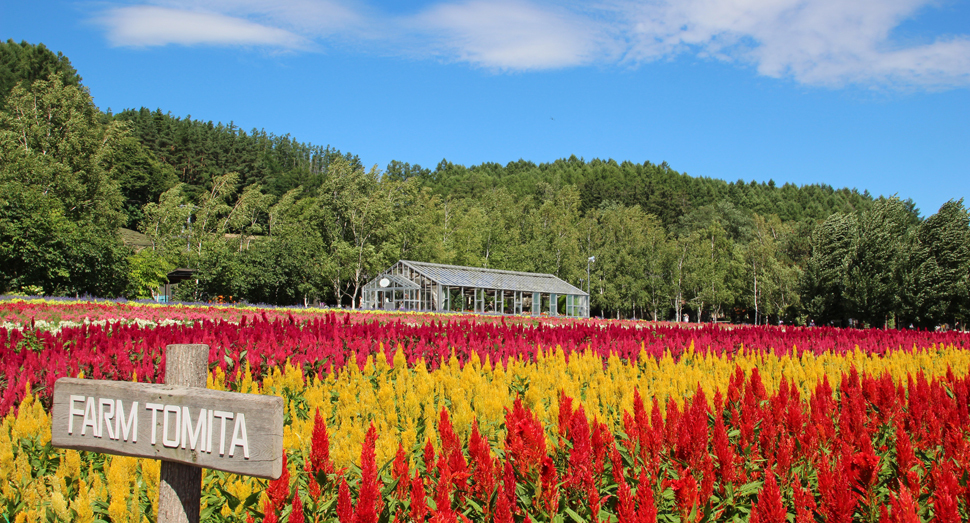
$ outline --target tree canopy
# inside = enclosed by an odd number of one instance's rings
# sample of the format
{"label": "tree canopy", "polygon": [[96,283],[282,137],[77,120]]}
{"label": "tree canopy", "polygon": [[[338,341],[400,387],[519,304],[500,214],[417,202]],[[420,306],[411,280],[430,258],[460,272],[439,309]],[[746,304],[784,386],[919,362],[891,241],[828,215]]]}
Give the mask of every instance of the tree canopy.
{"label": "tree canopy", "polygon": [[[928,327],[967,321],[970,298],[970,218],[962,200],[949,202],[924,220],[910,200],[871,197],[866,191],[826,186],[727,181],[679,173],[666,163],[569,158],[538,164],[524,160],[466,166],[443,160],[432,169],[394,160],[383,170],[365,167],[356,155],[255,129],[245,132],[234,124],[204,122],[142,107],[106,114],[98,110],[67,58],[38,45],[8,41],[0,52],[0,291],[150,298],[169,270],[178,267],[195,268],[197,279],[178,286],[181,299],[228,299],[279,304],[358,305],[362,284],[399,259],[550,273],[590,291],[594,315],[697,321],[779,322]],[[122,244],[121,227],[142,232],[145,247]]]}

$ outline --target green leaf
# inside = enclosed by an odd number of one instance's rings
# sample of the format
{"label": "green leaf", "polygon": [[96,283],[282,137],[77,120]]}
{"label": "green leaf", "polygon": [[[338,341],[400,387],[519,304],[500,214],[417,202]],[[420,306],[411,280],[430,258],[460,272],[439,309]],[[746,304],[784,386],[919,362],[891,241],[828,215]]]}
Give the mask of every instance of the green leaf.
{"label": "green leaf", "polygon": [[586,523],[585,519],[573,510],[571,508],[565,507],[564,512],[577,523]]}
{"label": "green leaf", "polygon": [[758,481],[753,481],[741,486],[737,491],[736,494],[738,497],[742,497],[757,494],[760,490],[764,482]]}

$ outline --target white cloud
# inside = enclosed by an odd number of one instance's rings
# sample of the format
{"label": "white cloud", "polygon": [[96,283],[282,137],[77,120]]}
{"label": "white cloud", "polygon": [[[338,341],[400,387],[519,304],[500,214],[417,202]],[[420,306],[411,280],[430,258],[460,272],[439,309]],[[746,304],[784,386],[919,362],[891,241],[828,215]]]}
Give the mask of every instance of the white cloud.
{"label": "white cloud", "polygon": [[183,9],[201,8],[211,12],[217,12],[241,17],[258,19],[268,24],[272,24],[311,36],[324,36],[334,33],[360,30],[367,22],[363,13],[353,6],[333,0],[158,0],[167,6]]}
{"label": "white cloud", "polygon": [[694,52],[726,60],[753,63],[761,74],[773,77],[791,77],[802,83],[839,86],[849,83],[868,84],[900,84],[946,87],[970,85],[970,40],[965,36],[942,38],[925,45],[897,48],[890,37],[894,29],[929,4],[927,0],[662,0],[620,6],[630,23],[631,46],[628,60],[638,63],[686,52]]}
{"label": "white cloud", "polygon": [[99,21],[107,28],[108,39],[113,45],[139,47],[173,44],[190,45],[245,45],[300,49],[307,48],[309,43],[305,38],[283,29],[264,25],[222,14],[151,6],[129,6],[106,11]]}
{"label": "white cloud", "polygon": [[458,4],[441,4],[413,18],[415,27],[426,32],[427,37],[435,41],[438,52],[473,64],[490,68],[522,70],[556,68],[587,64],[596,59],[603,58],[604,46],[587,20],[566,11],[543,8],[529,3],[508,1],[494,2],[477,0]]}
{"label": "white cloud", "polygon": [[894,41],[891,34],[902,23],[935,6],[936,0],[604,0],[592,7],[548,0],[445,0],[412,14],[392,15],[359,0],[150,0],[156,4],[115,8],[106,12],[102,20],[114,45],[145,46],[169,44],[249,45],[304,50],[321,41],[361,47],[363,51],[444,59],[500,70],[531,70],[590,65],[636,66],[685,54],[751,65],[762,75],[793,79],[804,84],[836,86],[854,84],[899,87],[946,88],[970,86],[970,35],[924,35],[924,43],[904,45]]}

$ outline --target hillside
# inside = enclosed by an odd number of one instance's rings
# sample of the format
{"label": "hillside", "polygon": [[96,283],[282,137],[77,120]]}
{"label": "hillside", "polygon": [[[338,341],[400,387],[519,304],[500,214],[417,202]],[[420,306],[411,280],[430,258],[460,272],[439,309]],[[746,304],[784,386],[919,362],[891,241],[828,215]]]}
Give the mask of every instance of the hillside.
{"label": "hillside", "polygon": [[196,301],[223,295],[272,304],[325,303],[355,306],[365,283],[398,259],[549,273],[590,291],[595,315],[766,323],[783,322],[929,326],[967,320],[970,297],[970,219],[962,202],[951,202],[923,220],[909,200],[875,199],[867,192],[827,186],[727,181],[677,172],[670,165],[571,157],[548,163],[518,162],[464,166],[443,160],[433,169],[393,160],[385,171],[365,169],[357,155],[256,129],[246,132],[234,125],[200,121],[142,107],[108,115],[99,111],[68,60],[40,45],[0,43],[0,76],[9,88],[0,115],[4,161],[0,168],[0,286],[5,292],[42,288],[46,294],[146,297],[173,267],[195,268],[199,283],[179,285],[179,298]]}

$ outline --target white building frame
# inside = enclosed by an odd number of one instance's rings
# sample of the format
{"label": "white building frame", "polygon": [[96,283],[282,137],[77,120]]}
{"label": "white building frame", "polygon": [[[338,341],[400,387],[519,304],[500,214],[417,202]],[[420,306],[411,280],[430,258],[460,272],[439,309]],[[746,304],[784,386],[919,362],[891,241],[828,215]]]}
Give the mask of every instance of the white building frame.
{"label": "white building frame", "polygon": [[449,312],[471,312],[487,314],[543,315],[579,317],[589,317],[589,297],[586,292],[550,274],[532,273],[468,267],[401,260],[362,287],[361,307],[367,309],[381,309]]}

